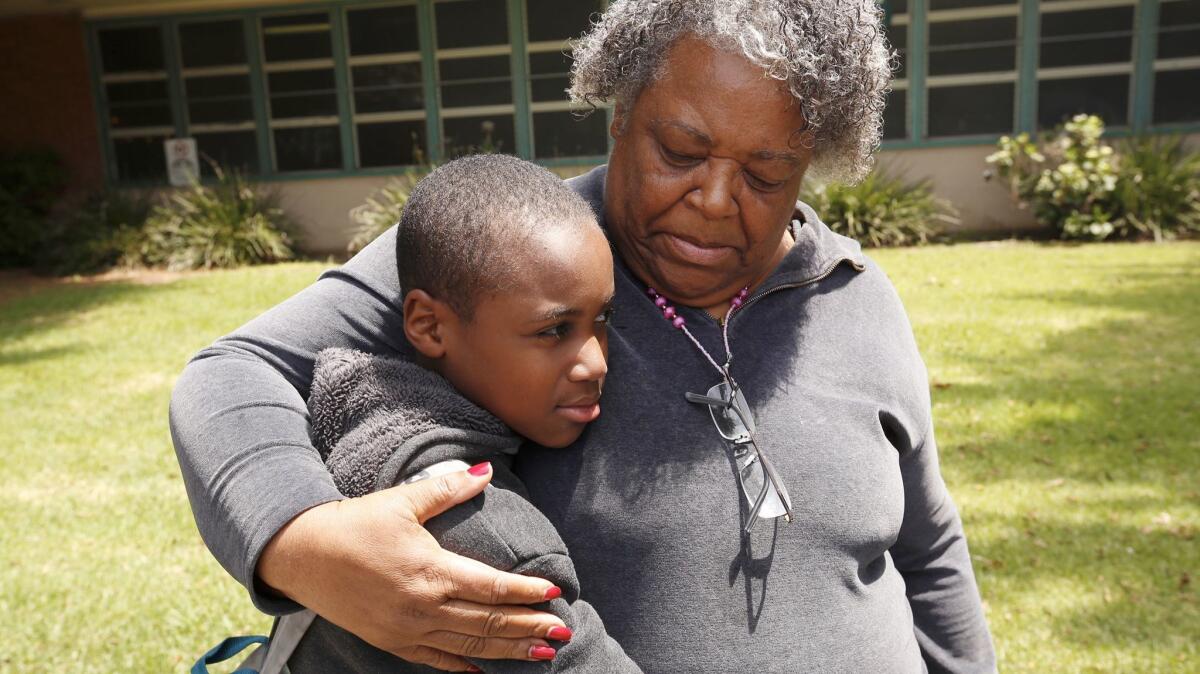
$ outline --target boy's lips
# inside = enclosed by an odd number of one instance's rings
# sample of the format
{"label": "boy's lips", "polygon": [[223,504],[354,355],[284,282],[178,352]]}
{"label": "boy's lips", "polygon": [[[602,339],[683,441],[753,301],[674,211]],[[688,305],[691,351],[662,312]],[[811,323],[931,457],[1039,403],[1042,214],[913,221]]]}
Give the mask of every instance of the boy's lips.
{"label": "boy's lips", "polygon": [[555,413],[575,423],[589,423],[597,418],[600,413],[600,406],[598,402],[592,402],[568,405],[560,405],[555,408]]}

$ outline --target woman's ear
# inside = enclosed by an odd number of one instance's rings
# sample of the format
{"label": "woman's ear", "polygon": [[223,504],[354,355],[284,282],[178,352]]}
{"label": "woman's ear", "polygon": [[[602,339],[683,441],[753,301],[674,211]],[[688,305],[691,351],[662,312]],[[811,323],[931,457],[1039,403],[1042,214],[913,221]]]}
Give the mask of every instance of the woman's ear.
{"label": "woman's ear", "polygon": [[625,116],[627,113],[625,106],[619,102],[614,105],[612,120],[609,130],[610,135],[613,140],[617,140],[623,133],[626,122]]}
{"label": "woman's ear", "polygon": [[441,359],[446,353],[447,320],[453,313],[450,307],[429,295],[425,290],[415,289],[406,294],[403,305],[405,335],[410,343],[422,356],[432,359]]}

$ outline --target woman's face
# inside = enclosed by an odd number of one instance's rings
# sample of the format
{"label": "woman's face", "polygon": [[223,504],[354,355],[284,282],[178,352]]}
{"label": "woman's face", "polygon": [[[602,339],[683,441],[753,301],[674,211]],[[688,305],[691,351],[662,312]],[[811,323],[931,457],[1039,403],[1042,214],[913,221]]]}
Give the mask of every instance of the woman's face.
{"label": "woman's face", "polygon": [[706,308],[720,306],[745,286],[759,283],[774,269],[789,247],[782,237],[793,214],[799,186],[813,154],[804,137],[805,120],[799,106],[779,81],[765,77],[763,70],[737,55],[720,51],[695,38],[683,38],[670,49],[663,74],[643,90],[630,109],[618,109],[611,131],[615,141],[606,182],[605,209],[611,234],[626,264],[645,282],[678,303]]}

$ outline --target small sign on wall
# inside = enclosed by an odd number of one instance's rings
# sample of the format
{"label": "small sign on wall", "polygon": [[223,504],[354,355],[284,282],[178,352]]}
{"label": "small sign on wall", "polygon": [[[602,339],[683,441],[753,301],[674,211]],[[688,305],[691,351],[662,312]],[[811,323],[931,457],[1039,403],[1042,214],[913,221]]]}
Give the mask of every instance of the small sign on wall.
{"label": "small sign on wall", "polygon": [[177,138],[164,141],[169,183],[173,186],[186,186],[191,184],[199,175],[200,168],[196,142],[194,138]]}

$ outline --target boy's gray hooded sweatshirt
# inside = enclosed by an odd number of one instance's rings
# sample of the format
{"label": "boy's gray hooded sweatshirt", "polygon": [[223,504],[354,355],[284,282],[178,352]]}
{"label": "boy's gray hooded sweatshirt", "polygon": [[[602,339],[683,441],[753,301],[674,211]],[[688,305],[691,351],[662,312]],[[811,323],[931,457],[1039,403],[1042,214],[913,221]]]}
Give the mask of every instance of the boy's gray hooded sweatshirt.
{"label": "boy's gray hooded sweatshirt", "polygon": [[[537,608],[559,615],[574,632],[571,642],[554,644],[558,651],[554,661],[472,660],[487,673],[528,674],[562,671],[634,673],[641,672],[608,635],[593,608],[579,597],[579,583],[564,543],[544,516],[528,502],[525,488],[509,469],[521,440],[498,419],[461,396],[443,377],[408,361],[337,348],[323,351],[317,359],[309,403],[312,439],[342,493],[352,498],[390,487],[443,461],[492,462],[494,477],[484,493],[428,521],[425,525],[443,548],[500,569],[550,580],[563,590],[563,596]],[[406,662],[373,646],[317,616],[287,663],[292,674],[335,672],[383,673],[434,672],[438,670]]]}
{"label": "boy's gray hooded sweatshirt", "polygon": [[[617,258],[615,314],[609,333],[609,365],[600,417],[567,449],[521,448],[513,469],[570,550],[583,593],[626,653],[646,672],[989,672],[996,663],[960,519],[939,471],[927,376],[901,303],[885,274],[850,240],[832,233],[805,204],[797,204],[794,247],[729,322],[732,368],[757,422],[757,443],[772,459],[795,504],[795,522],[759,521],[747,542],[740,535],[746,510],[725,444],[706,409],[686,401],[684,392],[704,392],[721,378],[688,339],[665,320],[636,277]],[[341,497],[311,444],[304,403],[316,354],[334,345],[383,354],[405,353],[393,230],[309,288],[200,353],[183,373],[172,400],[172,431],[197,522],[215,556],[248,588],[259,607],[278,614],[297,607],[256,591],[253,574],[259,554],[279,528],[306,508]],[[678,308],[708,352],[724,359],[721,328],[701,310]],[[605,168],[569,182],[604,220]]]}

